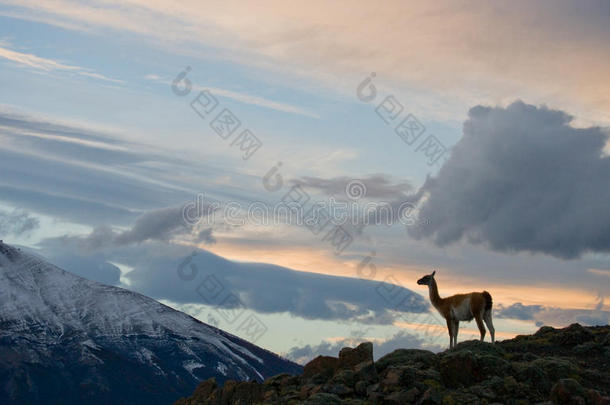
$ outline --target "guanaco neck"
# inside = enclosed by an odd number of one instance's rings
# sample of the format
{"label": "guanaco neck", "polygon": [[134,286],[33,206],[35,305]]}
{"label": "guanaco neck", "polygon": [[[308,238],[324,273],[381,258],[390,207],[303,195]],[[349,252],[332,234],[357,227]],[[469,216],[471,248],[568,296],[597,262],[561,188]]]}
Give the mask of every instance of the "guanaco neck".
{"label": "guanaco neck", "polygon": [[437,308],[442,304],[442,300],[440,296],[439,297],[438,289],[436,281],[433,278],[428,286],[429,288],[429,294],[431,303]]}

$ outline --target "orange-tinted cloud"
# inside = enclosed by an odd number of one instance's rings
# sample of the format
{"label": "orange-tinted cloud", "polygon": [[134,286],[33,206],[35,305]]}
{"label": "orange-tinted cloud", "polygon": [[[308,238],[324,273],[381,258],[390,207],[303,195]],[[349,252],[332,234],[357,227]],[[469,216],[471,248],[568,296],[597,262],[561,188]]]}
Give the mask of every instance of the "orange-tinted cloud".
{"label": "orange-tinted cloud", "polygon": [[544,2],[518,2],[502,3],[478,1],[424,2],[386,2],[382,5],[372,2],[334,1],[286,2],[277,0],[249,3],[222,1],[184,1],[179,4],[165,0],[150,1],[138,0],[97,2],[95,7],[73,1],[57,0],[45,2],[13,2],[19,9],[24,8],[22,18],[43,18],[63,26],[76,24],[85,29],[98,27],[132,31],[180,52],[201,53],[196,44],[215,48],[214,55],[293,76],[307,76],[346,91],[353,91],[355,79],[373,71],[386,78],[394,91],[409,90],[435,93],[438,97],[426,107],[457,111],[448,105],[454,99],[462,104],[499,103],[521,98],[575,112],[579,117],[610,122],[610,97],[605,90],[610,83],[610,56],[607,6],[602,3]]}

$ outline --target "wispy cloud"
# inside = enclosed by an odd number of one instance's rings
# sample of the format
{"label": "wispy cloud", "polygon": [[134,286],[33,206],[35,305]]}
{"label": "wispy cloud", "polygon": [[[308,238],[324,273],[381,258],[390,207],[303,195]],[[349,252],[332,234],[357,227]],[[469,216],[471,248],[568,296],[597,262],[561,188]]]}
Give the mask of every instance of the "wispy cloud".
{"label": "wispy cloud", "polygon": [[321,118],[318,114],[309,111],[305,109],[288,104],[274,101],[265,98],[242,93],[240,93],[229,90],[213,87],[206,87],[214,94],[244,103],[269,108],[274,110],[307,116],[314,118]]}
{"label": "wispy cloud", "polygon": [[25,67],[41,70],[46,72],[57,71],[65,71],[92,78],[109,82],[121,84],[125,82],[120,80],[111,78],[82,67],[65,64],[51,59],[45,58],[32,54],[19,52],[5,47],[0,47],[0,57]]}
{"label": "wispy cloud", "polygon": [[590,273],[601,276],[610,277],[610,270],[598,269],[591,268],[591,269],[586,270]]}
{"label": "wispy cloud", "polygon": [[[262,97],[217,87],[203,86],[193,86],[194,91],[198,91],[207,90],[216,96],[224,97],[243,103],[267,108],[278,111],[284,112],[316,118],[321,118],[318,114],[303,108],[286,103],[279,102]],[[149,80],[169,85],[172,81],[155,74],[149,74],[144,77]]]}

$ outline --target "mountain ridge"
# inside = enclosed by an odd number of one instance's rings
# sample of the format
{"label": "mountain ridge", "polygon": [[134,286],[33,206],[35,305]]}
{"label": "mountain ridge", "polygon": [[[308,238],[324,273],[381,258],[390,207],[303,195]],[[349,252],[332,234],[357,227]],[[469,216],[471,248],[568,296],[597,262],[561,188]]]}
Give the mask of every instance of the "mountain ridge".
{"label": "mountain ridge", "polygon": [[56,402],[67,403],[101,403],[109,401],[116,403],[167,403],[192,391],[199,381],[212,376],[218,379],[261,380],[278,372],[298,373],[302,367],[270,352],[138,293],[88,280],[70,273],[47,262],[43,259],[0,242],[0,382],[0,393],[12,403]]}

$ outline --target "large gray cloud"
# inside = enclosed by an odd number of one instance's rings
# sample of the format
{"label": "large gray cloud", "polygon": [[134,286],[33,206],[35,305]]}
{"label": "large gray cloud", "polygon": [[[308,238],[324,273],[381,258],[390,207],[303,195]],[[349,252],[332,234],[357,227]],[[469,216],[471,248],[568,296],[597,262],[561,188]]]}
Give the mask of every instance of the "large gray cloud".
{"label": "large gray cloud", "polygon": [[604,155],[603,149],[607,141],[607,134],[599,128],[578,129],[571,126],[571,117],[563,112],[516,102],[505,108],[477,106],[471,109],[463,128],[463,136],[454,147],[450,158],[440,170],[437,177],[428,179],[422,188],[428,198],[422,204],[420,216],[429,220],[428,226],[409,229],[416,238],[432,238],[439,247],[465,238],[474,243],[482,243],[497,251],[520,251],[539,252],[563,258],[575,258],[586,252],[610,252],[610,211],[607,206],[610,199],[610,158]]}

